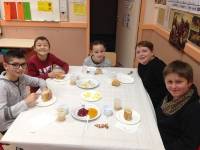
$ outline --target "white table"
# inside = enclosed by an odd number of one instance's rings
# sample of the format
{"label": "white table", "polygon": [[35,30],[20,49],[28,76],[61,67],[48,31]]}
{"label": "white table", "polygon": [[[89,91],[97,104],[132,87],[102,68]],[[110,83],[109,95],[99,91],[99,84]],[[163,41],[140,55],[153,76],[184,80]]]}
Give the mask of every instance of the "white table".
{"label": "white table", "polygon": [[[120,98],[123,104],[130,104],[141,116],[141,122],[133,127],[135,130],[123,130],[118,128],[119,123],[114,115],[107,118],[102,114],[100,118],[89,123],[87,128],[85,122],[76,121],[69,113],[65,122],[59,122],[53,121],[43,126],[42,125],[45,121],[45,119],[37,122],[40,127],[33,129],[31,124],[36,117],[47,116],[47,118],[55,115],[55,111],[59,104],[63,104],[71,109],[75,107],[80,106],[83,101],[81,98],[81,93],[85,90],[79,88],[76,86],[72,86],[67,82],[63,84],[52,80],[47,80],[48,85],[52,90],[57,99],[55,104],[48,107],[36,107],[20,114],[2,139],[3,142],[14,144],[27,150],[48,150],[52,149],[87,150],[98,150],[102,149],[109,150],[165,150],[156,124],[155,117],[151,101],[143,86],[141,81],[135,69],[131,68],[105,68],[104,70],[105,74],[101,75],[86,75],[93,76],[100,81],[100,86],[95,89],[102,93],[103,97],[101,100],[93,103],[102,110],[104,105],[108,105],[113,106],[113,98]],[[132,84],[123,84],[119,87],[115,87],[111,86],[109,75],[112,72],[122,72],[127,73],[131,71],[133,69],[133,76],[136,81]],[[95,123],[104,122],[107,120],[110,127],[109,129],[99,129],[94,126]],[[81,73],[81,68],[73,66],[70,69],[69,73]]]}

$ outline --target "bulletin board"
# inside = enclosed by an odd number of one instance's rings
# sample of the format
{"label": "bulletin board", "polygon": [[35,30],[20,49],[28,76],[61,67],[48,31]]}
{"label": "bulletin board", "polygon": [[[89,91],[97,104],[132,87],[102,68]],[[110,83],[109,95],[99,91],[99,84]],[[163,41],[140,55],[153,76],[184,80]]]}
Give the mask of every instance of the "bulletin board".
{"label": "bulletin board", "polygon": [[1,0],[1,6],[2,6],[1,10],[2,18],[6,20],[22,20],[29,21],[27,20],[34,21],[60,21],[60,15],[59,4],[59,0]]}

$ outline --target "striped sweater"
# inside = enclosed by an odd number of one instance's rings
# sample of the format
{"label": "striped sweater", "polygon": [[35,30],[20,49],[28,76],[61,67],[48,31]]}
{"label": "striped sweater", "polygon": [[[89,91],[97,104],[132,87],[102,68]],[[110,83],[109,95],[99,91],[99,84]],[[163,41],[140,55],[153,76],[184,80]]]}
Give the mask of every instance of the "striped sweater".
{"label": "striped sweater", "polygon": [[44,88],[46,87],[46,82],[42,79],[37,78],[28,76],[29,75],[22,75],[18,80],[14,82],[6,79],[5,76],[5,72],[1,72],[3,73],[0,75],[0,119],[0,131],[6,131],[11,124],[18,115],[22,112],[28,109],[28,107],[25,102],[24,100],[27,96],[26,86],[30,86]]}

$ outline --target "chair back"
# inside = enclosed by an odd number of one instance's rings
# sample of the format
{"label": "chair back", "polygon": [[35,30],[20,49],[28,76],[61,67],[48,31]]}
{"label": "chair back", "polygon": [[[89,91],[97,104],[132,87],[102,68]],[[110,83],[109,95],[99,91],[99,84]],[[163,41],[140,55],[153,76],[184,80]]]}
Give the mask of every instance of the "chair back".
{"label": "chair back", "polygon": [[105,57],[111,61],[112,65],[112,66],[116,66],[116,53],[114,52],[105,52]]}

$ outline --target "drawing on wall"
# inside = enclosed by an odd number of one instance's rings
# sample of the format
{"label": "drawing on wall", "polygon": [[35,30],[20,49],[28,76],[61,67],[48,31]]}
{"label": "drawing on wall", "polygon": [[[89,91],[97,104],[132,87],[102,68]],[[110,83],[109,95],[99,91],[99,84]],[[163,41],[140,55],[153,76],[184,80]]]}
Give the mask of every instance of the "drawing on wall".
{"label": "drawing on wall", "polygon": [[158,13],[157,23],[163,26],[164,26],[165,16],[165,9],[161,8],[159,8]]}
{"label": "drawing on wall", "polygon": [[191,25],[190,30],[190,34],[188,39],[193,43],[199,46],[200,46],[200,16],[193,16]]}
{"label": "drawing on wall", "polygon": [[192,16],[191,14],[187,14],[180,11],[178,12],[174,12],[173,18],[171,26],[171,30],[169,40],[170,43],[179,50],[183,50],[185,46],[185,44],[187,41],[189,33],[190,25],[192,20]]}
{"label": "drawing on wall", "polygon": [[155,0],[155,4],[161,4],[166,5],[166,0]]}
{"label": "drawing on wall", "polygon": [[42,21],[60,21],[59,0],[28,0],[24,1],[20,0],[16,2],[17,1],[12,0],[8,1],[4,0],[2,2],[1,0],[2,7],[3,5],[2,12],[4,13],[4,17],[2,17],[6,20],[23,20]]}

